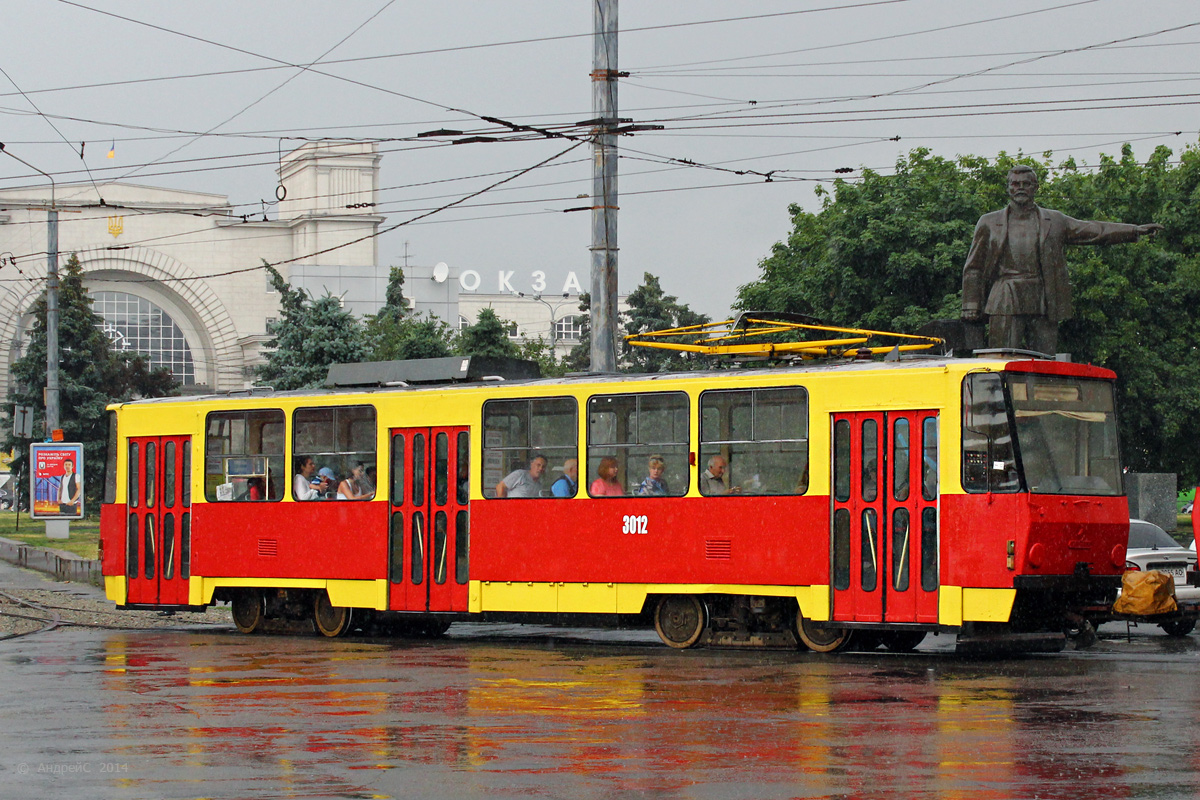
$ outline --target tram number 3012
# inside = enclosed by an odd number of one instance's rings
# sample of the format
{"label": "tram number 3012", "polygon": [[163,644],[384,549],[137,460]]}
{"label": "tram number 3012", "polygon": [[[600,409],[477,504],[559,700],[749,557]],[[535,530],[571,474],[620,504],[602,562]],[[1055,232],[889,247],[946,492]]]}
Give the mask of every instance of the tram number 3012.
{"label": "tram number 3012", "polygon": [[644,515],[623,515],[623,534],[632,534],[643,535],[648,534],[648,516]]}

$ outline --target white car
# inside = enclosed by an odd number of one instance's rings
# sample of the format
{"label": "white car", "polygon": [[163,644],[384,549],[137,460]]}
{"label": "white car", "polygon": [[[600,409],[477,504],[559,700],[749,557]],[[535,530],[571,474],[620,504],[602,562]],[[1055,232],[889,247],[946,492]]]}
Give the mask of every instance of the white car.
{"label": "white car", "polygon": [[1200,587],[1187,585],[1187,571],[1196,569],[1197,552],[1180,545],[1157,524],[1135,519],[1130,521],[1130,530],[1126,558],[1126,571],[1141,571],[1158,570],[1173,576],[1175,583],[1175,596],[1178,601],[1200,601]]}

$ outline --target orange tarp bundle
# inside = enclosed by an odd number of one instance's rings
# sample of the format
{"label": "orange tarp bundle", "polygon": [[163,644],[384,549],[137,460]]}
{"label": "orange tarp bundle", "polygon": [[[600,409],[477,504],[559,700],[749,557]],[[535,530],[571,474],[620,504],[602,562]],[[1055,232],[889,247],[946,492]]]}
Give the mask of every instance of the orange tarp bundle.
{"label": "orange tarp bundle", "polygon": [[1177,611],[1174,580],[1173,576],[1157,570],[1124,572],[1121,593],[1112,610],[1117,613],[1146,616],[1168,613]]}

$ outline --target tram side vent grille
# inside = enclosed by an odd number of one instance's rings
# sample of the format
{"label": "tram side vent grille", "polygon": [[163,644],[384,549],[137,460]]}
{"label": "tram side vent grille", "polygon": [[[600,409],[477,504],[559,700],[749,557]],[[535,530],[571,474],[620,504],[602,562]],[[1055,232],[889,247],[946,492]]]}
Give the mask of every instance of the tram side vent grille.
{"label": "tram side vent grille", "polygon": [[705,540],[705,555],[707,560],[731,560],[732,546],[731,540]]}
{"label": "tram side vent grille", "polygon": [[278,545],[277,540],[271,539],[258,539],[258,555],[264,557],[276,557],[278,554]]}

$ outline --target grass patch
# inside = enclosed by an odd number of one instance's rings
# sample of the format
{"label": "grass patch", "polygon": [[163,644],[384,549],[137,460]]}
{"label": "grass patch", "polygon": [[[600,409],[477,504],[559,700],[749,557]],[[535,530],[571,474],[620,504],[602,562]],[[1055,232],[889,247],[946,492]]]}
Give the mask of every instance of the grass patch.
{"label": "grass patch", "polygon": [[45,536],[45,522],[40,520],[31,520],[27,513],[20,513],[19,525],[16,511],[0,511],[0,537],[11,539],[33,546],[43,547],[67,551],[85,558],[93,559],[98,557],[99,535],[99,518],[88,518],[70,521],[70,536],[67,540],[49,539]]}

